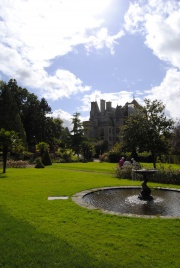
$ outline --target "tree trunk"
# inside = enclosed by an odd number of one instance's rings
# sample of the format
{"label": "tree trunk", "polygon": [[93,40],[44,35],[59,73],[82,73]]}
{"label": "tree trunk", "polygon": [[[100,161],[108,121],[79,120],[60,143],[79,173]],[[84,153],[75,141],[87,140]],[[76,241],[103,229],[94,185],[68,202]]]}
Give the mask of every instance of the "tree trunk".
{"label": "tree trunk", "polygon": [[3,173],[6,173],[6,168],[7,160],[8,150],[6,146],[4,146],[3,149]]}
{"label": "tree trunk", "polygon": [[153,166],[155,170],[156,168],[156,158],[157,158],[155,153],[152,153],[153,161]]}

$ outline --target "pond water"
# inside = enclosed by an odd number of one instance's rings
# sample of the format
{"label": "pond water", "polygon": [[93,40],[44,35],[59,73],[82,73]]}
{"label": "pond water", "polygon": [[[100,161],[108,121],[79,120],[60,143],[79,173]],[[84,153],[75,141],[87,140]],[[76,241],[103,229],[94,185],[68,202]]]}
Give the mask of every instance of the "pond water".
{"label": "pond water", "polygon": [[180,217],[180,191],[176,190],[158,189],[151,189],[151,193],[154,199],[149,201],[140,200],[138,197],[140,189],[134,188],[110,188],[108,189],[104,189],[93,191],[83,196],[83,200],[88,204],[100,209],[112,211],[117,212],[123,214],[150,215],[155,216],[167,216]]}

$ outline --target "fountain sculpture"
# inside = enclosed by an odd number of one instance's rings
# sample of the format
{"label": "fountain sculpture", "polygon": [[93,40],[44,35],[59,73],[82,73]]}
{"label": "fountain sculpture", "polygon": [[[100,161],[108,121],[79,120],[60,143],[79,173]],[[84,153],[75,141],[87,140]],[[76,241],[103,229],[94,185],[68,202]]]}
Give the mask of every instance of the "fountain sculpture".
{"label": "fountain sculpture", "polygon": [[148,180],[148,176],[153,175],[151,174],[156,174],[154,173],[158,171],[157,170],[153,170],[141,169],[142,170],[137,170],[134,172],[143,176],[142,188],[140,193],[138,197],[139,199],[144,200],[153,200],[153,197],[151,195],[151,190],[147,185]]}

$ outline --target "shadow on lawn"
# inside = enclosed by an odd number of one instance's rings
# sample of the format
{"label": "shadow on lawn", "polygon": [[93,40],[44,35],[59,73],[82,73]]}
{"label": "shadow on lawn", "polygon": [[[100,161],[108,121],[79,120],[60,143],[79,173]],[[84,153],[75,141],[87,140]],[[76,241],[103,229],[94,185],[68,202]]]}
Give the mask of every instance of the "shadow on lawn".
{"label": "shadow on lawn", "polygon": [[0,208],[0,224],[1,228],[0,251],[1,255],[0,262],[0,267],[34,267],[32,268],[41,267],[52,267],[67,267],[76,268],[109,267],[108,263],[99,262],[99,260],[94,259],[85,252],[69,244],[65,241],[61,239],[48,234],[42,233],[36,230],[36,228],[28,223],[15,218],[10,215],[6,213]]}
{"label": "shadow on lawn", "polygon": [[6,173],[2,173],[1,171],[0,175],[0,179],[7,178],[8,177]]}

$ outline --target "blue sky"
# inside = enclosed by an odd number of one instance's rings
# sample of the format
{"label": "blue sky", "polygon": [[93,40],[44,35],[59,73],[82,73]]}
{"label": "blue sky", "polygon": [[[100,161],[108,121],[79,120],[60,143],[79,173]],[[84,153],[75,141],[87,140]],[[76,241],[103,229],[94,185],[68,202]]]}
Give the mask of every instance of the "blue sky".
{"label": "blue sky", "polygon": [[54,117],[60,117],[64,122],[65,126],[70,126],[72,115],[76,112],[80,112],[82,120],[88,120],[91,100],[99,102],[101,98],[112,102],[113,107],[132,101],[133,97],[142,105],[144,98],[161,100],[166,106],[166,115],[176,120],[180,115],[180,0],[141,0],[137,1],[121,0],[38,0],[0,0],[0,80],[7,81],[11,78],[17,79],[18,84],[26,88],[40,98],[45,97],[52,109]]}

